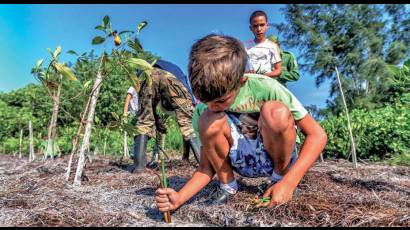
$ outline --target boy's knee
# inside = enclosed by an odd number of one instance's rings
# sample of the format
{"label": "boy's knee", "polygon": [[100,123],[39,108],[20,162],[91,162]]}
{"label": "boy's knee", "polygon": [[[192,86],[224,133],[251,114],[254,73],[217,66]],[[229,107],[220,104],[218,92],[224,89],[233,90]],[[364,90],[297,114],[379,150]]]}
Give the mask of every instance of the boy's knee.
{"label": "boy's knee", "polygon": [[201,138],[210,139],[216,137],[218,133],[222,132],[224,126],[227,125],[227,122],[225,114],[223,112],[219,113],[209,112],[211,111],[205,111],[200,117],[198,123],[199,133],[201,137]]}
{"label": "boy's knee", "polygon": [[291,124],[293,126],[294,122],[293,117],[290,111],[286,105],[281,102],[277,101],[275,101],[265,102],[261,109],[260,116],[261,121],[262,119],[262,123],[261,125],[269,127],[272,130],[276,132],[282,132],[288,128]]}

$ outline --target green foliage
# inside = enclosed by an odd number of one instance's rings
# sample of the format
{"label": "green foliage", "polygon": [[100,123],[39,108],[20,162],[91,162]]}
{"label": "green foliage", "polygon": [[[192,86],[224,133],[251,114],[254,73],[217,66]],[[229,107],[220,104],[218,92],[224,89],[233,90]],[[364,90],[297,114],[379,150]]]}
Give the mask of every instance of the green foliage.
{"label": "green foliage", "polygon": [[393,156],[392,158],[387,161],[389,163],[395,165],[405,165],[410,166],[410,153],[408,152],[406,153],[404,153]]}
{"label": "green foliage", "polygon": [[409,92],[410,86],[410,59],[408,59],[403,65],[402,67],[391,65],[387,65],[390,76],[386,81],[385,93],[381,97],[381,102],[390,104],[391,103],[395,103],[396,101],[400,101],[407,98],[403,95]]}
{"label": "green foliage", "polygon": [[148,23],[146,22],[148,21],[143,21],[139,23],[137,27],[137,34],[139,35],[141,30],[146,27]]}
{"label": "green foliage", "polygon": [[403,5],[359,4],[324,4],[320,5],[316,4],[290,4],[282,9],[286,22],[275,25],[279,32],[284,38],[282,40],[284,45],[301,49],[301,55],[298,61],[302,70],[308,71],[316,77],[316,86],[323,84],[326,80],[330,80],[330,95],[332,99],[328,101],[328,109],[334,116],[343,111],[338,84],[335,73],[336,66],[339,70],[348,108],[352,109],[356,108],[371,109],[382,107],[383,94],[389,93],[388,80],[391,76],[387,68],[389,64],[395,65],[403,61],[410,52],[410,33],[408,29],[410,25],[410,10]]}
{"label": "green foliage", "polygon": [[171,149],[175,150],[182,151],[183,145],[183,138],[178,125],[176,121],[175,117],[172,117],[168,118],[165,124],[166,124],[167,130],[167,134],[165,140],[165,147]]}
{"label": "green foliage", "polygon": [[[359,158],[377,160],[397,157],[401,155],[406,156],[410,153],[410,104],[399,104],[391,105],[369,111],[361,109],[356,109],[349,113],[351,119],[353,135],[355,140],[357,154]],[[351,149],[351,145],[347,127],[347,123],[345,113],[338,116],[332,117],[320,123],[328,135],[328,143],[324,151],[325,156],[338,157],[346,157],[349,153]],[[405,96],[410,98],[410,92]]]}
{"label": "green foliage", "polygon": [[19,149],[19,140],[18,138],[10,137],[8,138],[7,138],[3,141],[3,145],[6,151],[6,153],[12,154],[13,153],[18,153]]}
{"label": "green foliage", "polygon": [[[63,154],[71,153],[72,139],[77,130],[81,114],[91,92],[91,86],[95,79],[99,64],[99,57],[94,54],[94,50],[80,54],[72,49],[66,53],[77,56],[76,62],[68,65],[58,62],[58,57],[61,53],[61,46],[54,51],[49,49],[51,60],[45,68],[43,60],[39,60],[31,71],[46,87],[36,84],[31,84],[9,93],[0,93],[0,120],[1,124],[0,135],[0,146],[4,145],[9,153],[18,151],[18,141],[20,128],[24,129],[23,145],[25,153],[28,153],[28,121],[32,119],[35,147],[35,152],[40,151],[44,139],[47,133],[52,102],[49,98],[48,90],[54,90],[59,83],[65,89],[61,91],[60,111],[57,121],[59,129],[56,140]],[[90,146],[92,152],[97,146],[101,154],[105,145],[107,154],[121,155],[123,150],[123,130],[128,131],[128,143],[131,147],[133,143],[132,125],[123,125],[123,129],[115,130],[105,129],[109,123],[119,121],[119,117],[115,118],[114,114],[122,114],[124,100],[128,89],[131,85],[129,79],[131,71],[132,78],[136,79],[135,70],[140,68],[143,72],[139,77],[145,80],[147,72],[151,70],[152,66],[159,57],[152,55],[149,51],[144,51],[136,36],[132,39],[128,37],[127,47],[131,48],[131,51],[113,49],[111,54],[106,53],[107,60],[103,68],[104,84],[102,84],[96,108],[96,113]],[[167,123],[170,127],[166,139],[166,148],[182,150],[182,137],[174,119],[170,119]],[[105,42],[101,40],[112,36],[112,28],[110,20],[107,15],[99,26],[94,27],[105,33],[105,37],[97,36],[94,43]],[[74,79],[78,81],[61,81],[59,73],[70,79]],[[138,31],[142,30],[148,24],[142,21],[138,26]],[[118,65],[118,61],[125,61],[127,69]],[[133,31],[120,31],[119,34],[133,34]],[[151,139],[149,149],[152,149],[153,141]]]}

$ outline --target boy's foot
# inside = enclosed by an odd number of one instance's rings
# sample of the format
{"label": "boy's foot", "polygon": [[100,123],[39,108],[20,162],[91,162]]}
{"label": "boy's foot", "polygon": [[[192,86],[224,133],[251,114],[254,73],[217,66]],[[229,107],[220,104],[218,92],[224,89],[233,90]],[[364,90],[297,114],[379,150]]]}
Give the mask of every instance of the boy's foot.
{"label": "boy's foot", "polygon": [[218,187],[205,201],[204,204],[208,206],[216,205],[225,204],[228,202],[229,197],[233,195],[226,191]]}

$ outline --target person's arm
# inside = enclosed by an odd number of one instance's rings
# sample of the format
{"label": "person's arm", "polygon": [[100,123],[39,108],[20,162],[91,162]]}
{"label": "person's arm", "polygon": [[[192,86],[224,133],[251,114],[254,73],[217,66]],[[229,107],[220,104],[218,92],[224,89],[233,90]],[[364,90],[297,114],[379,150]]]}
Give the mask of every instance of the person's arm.
{"label": "person's arm", "polygon": [[163,189],[161,188],[156,191],[156,200],[159,211],[164,212],[178,209],[181,206],[195,195],[207,185],[212,179],[215,173],[212,168],[210,163],[204,154],[200,154],[200,164],[198,168],[195,172],[192,177],[183,187],[178,193],[174,189],[170,188]]}
{"label": "person's arm", "polygon": [[327,136],[325,132],[321,126],[312,118],[310,114],[307,114],[305,117],[295,123],[300,127],[302,132],[305,136],[305,141],[304,141],[298,157],[295,163],[279,182],[274,185],[265,192],[264,197],[271,196],[271,202],[265,204],[264,206],[268,206],[271,207],[275,205],[289,201],[292,197],[294,191],[301,180],[308,170],[316,160],[324,148],[327,142]]}
{"label": "person's arm", "polygon": [[269,48],[269,52],[271,56],[271,58],[270,62],[273,67],[270,72],[267,72],[263,74],[265,75],[272,78],[277,78],[281,75],[282,69],[282,60],[279,46],[275,43],[269,43],[273,45],[271,46],[273,47]]}
{"label": "person's arm", "polygon": [[273,71],[264,73],[264,75],[269,76],[267,77],[275,78],[280,76],[282,71],[281,64],[281,62],[278,62],[274,64],[274,69]]}
{"label": "person's arm", "polygon": [[132,95],[129,93],[127,93],[127,96],[126,96],[124,105],[123,114],[126,115],[128,114],[128,109],[129,105]]}

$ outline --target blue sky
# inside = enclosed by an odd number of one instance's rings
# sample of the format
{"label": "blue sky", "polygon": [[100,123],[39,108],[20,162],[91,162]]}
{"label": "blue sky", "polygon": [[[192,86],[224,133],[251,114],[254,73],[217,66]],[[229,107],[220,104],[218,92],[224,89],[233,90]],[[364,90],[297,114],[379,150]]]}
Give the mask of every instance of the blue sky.
{"label": "blue sky", "polygon": [[[99,54],[103,47],[90,45],[92,38],[101,33],[93,28],[100,24],[103,17],[109,15],[114,28],[118,30],[128,30],[135,29],[137,24],[144,20],[148,21],[148,26],[144,28],[139,38],[144,48],[163,58],[176,64],[186,73],[190,48],[196,40],[210,33],[215,33],[233,36],[242,41],[254,38],[248,27],[249,15],[255,10],[264,10],[268,15],[270,22],[282,22],[284,18],[280,10],[285,5],[275,4],[229,5],[195,4],[171,5],[165,4],[123,5],[125,4],[89,5],[61,4],[50,5],[42,4],[34,5],[26,4],[24,5],[0,5],[0,28],[2,36],[0,36],[0,91],[7,92],[22,87],[31,82],[36,82],[30,71],[38,59],[48,58],[47,48],[55,49],[58,45],[62,46],[63,53],[60,57],[60,61],[72,61],[74,57],[65,53],[69,50],[75,50],[78,54],[93,49]],[[304,105],[314,104],[320,107],[325,107],[325,102],[328,95],[328,83],[317,89],[314,83],[314,77],[302,72],[300,81],[288,83],[288,87]],[[267,33],[276,33],[272,26]],[[298,55],[298,50],[288,49]]]}

